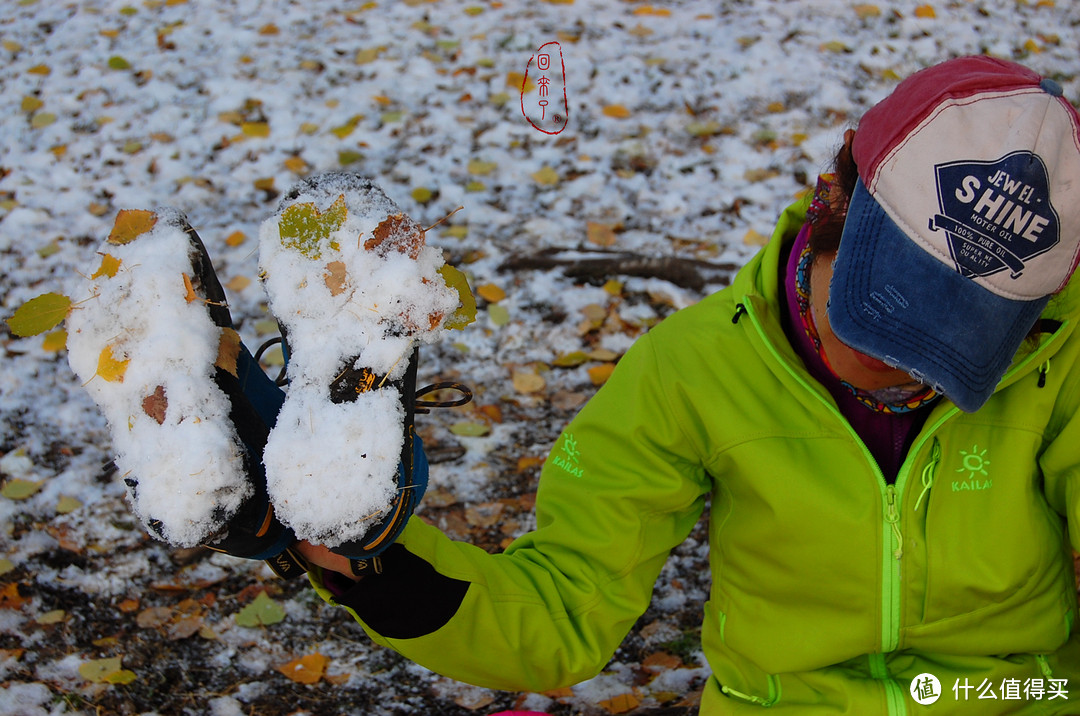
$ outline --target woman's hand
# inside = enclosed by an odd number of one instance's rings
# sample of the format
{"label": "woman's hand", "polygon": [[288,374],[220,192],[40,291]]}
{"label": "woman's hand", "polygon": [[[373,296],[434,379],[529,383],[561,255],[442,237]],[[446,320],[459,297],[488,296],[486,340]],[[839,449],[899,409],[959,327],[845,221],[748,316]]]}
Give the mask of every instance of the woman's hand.
{"label": "woman's hand", "polygon": [[350,559],[332,552],[326,547],[305,541],[300,541],[295,544],[295,549],[310,563],[340,574],[355,581],[360,578],[353,573]]}

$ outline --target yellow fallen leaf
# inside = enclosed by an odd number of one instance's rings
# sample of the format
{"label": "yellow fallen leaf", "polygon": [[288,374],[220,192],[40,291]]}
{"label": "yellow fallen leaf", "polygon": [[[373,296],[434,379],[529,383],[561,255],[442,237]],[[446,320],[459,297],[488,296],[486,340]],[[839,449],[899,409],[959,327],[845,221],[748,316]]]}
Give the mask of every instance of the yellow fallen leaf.
{"label": "yellow fallen leaf", "polygon": [[55,293],[47,293],[29,300],[17,309],[11,317],[6,321],[12,333],[17,336],[24,337],[38,335],[55,327],[66,318],[72,309],[72,301],[66,296]]}
{"label": "yellow fallen leaf", "polygon": [[615,363],[604,363],[599,365],[588,368],[587,372],[592,383],[597,386],[603,385],[610,377],[615,368]]}
{"label": "yellow fallen leaf", "polygon": [[510,320],[510,314],[507,308],[502,304],[490,304],[488,307],[488,315],[489,319],[494,326],[499,327],[509,324]]}
{"label": "yellow fallen leaf", "polygon": [[589,356],[582,351],[575,351],[573,352],[561,354],[552,361],[552,366],[563,367],[575,367],[588,362]]}
{"label": "yellow fallen leaf", "polygon": [[42,344],[42,349],[48,352],[57,352],[66,348],[67,331],[63,330],[59,330],[48,334],[44,338]]}
{"label": "yellow fallen leaf", "polygon": [[185,299],[187,303],[192,303],[198,298],[195,293],[191,279],[185,272],[182,276],[185,289]]}
{"label": "yellow fallen leaf", "polygon": [[234,329],[226,327],[222,331],[219,342],[218,356],[215,362],[215,366],[229,373],[235,377],[238,377],[237,363],[241,347],[241,339],[238,333]]}
{"label": "yellow fallen leaf", "polygon": [[332,296],[337,296],[344,292],[347,279],[347,268],[345,263],[341,261],[331,261],[326,266],[326,272],[324,275],[324,282]]}
{"label": "yellow fallen leaf", "polygon": [[8,499],[15,500],[22,500],[27,499],[35,494],[43,487],[41,482],[27,480],[19,478],[15,478],[6,481],[0,491],[0,495]]}
{"label": "yellow fallen leaf", "polygon": [[518,72],[508,72],[505,86],[511,87],[524,94],[528,94],[534,90],[537,84],[530,79],[526,80],[526,75]]}
{"label": "yellow fallen leaf", "polygon": [[301,175],[306,174],[310,168],[306,161],[297,156],[292,156],[284,161],[284,166],[290,171],[296,174]]}
{"label": "yellow fallen leaf", "polygon": [[617,242],[614,226],[602,223],[589,221],[587,224],[587,238],[589,242],[597,245],[607,247],[612,246]]}
{"label": "yellow fallen leaf", "polygon": [[599,325],[607,318],[608,312],[608,308],[599,304],[593,303],[585,306],[580,310],[586,318],[586,319]]}
{"label": "yellow fallen leaf", "polygon": [[225,242],[227,246],[234,247],[241,245],[247,238],[243,231],[235,231],[225,238]]}
{"label": "yellow fallen leaf", "polygon": [[865,3],[853,6],[853,9],[858,17],[864,19],[881,16],[881,11],[877,5]]}
{"label": "yellow fallen leaf", "polygon": [[360,114],[351,117],[342,125],[330,129],[329,131],[340,139],[344,139],[354,132],[360,121],[364,120],[364,115]]}
{"label": "yellow fallen leaf", "polygon": [[47,75],[51,74],[51,69],[48,65],[40,64],[32,67],[27,70],[27,73],[31,74],[42,75]]}
{"label": "yellow fallen leaf", "polygon": [[545,460],[543,457],[533,456],[527,456],[523,457],[519,457],[517,463],[517,472],[521,473],[534,468],[541,466]]}
{"label": "yellow fallen leaf", "polygon": [[551,186],[557,184],[559,180],[559,175],[556,170],[548,166],[545,166],[536,172],[531,174],[531,177],[539,184],[546,186]]}
{"label": "yellow fallen leaf", "polygon": [[115,276],[122,262],[121,260],[107,253],[102,255],[102,262],[98,269],[91,275],[91,279],[95,279],[99,277],[104,276],[111,278]]}
{"label": "yellow fallen leaf", "polygon": [[122,684],[129,683],[137,677],[133,672],[122,669],[122,657],[110,657],[85,662],[78,667],[79,674],[84,678],[93,683],[101,683]]}
{"label": "yellow fallen leaf", "polygon": [[238,126],[244,121],[243,113],[233,110],[218,113],[218,119],[221,121]]}
{"label": "yellow fallen leaf", "polygon": [[224,287],[233,292],[239,292],[245,289],[252,283],[251,279],[245,276],[237,275],[224,284]]}
{"label": "yellow fallen leaf", "polygon": [[124,669],[122,669],[104,676],[104,683],[117,684],[123,685],[131,683],[136,680],[137,676],[133,671]]}
{"label": "yellow fallen leaf", "polygon": [[439,269],[440,274],[448,287],[457,291],[459,298],[459,305],[453,314],[445,320],[443,325],[448,329],[462,330],[476,319],[476,306],[475,299],[469,286],[467,279],[463,273],[448,263]]}
{"label": "yellow fallen leaf", "polygon": [[514,372],[512,376],[512,383],[516,391],[525,394],[535,393],[543,390],[546,386],[546,380],[540,375],[532,371],[520,370]]}
{"label": "yellow fallen leaf", "polygon": [[277,667],[275,669],[294,682],[306,684],[314,684],[320,681],[325,671],[328,659],[320,653],[312,653],[304,656]]}
{"label": "yellow fallen leaf", "polygon": [[119,210],[114,225],[107,240],[108,243],[115,245],[124,245],[153,229],[158,218],[154,212],[145,210]]}
{"label": "yellow fallen leaf", "polygon": [[626,693],[600,702],[600,706],[612,714],[622,714],[633,710],[640,704],[640,700],[632,693]]}
{"label": "yellow fallen leaf", "polygon": [[68,514],[76,510],[83,505],[81,501],[74,497],[64,495],[60,497],[55,508],[55,509],[58,514]]}
{"label": "yellow fallen leaf", "polygon": [[452,434],[462,437],[484,437],[490,434],[491,428],[487,423],[472,421],[463,421],[451,425],[449,429]]}
{"label": "yellow fallen leaf", "polygon": [[769,240],[769,237],[753,229],[749,229],[743,238],[743,242],[745,245],[756,246],[766,246]]}
{"label": "yellow fallen leaf", "polygon": [[480,176],[486,176],[496,169],[498,165],[494,162],[487,162],[475,159],[468,161],[467,170],[471,175]]}
{"label": "yellow fallen leaf", "polygon": [[35,622],[40,625],[50,625],[60,623],[66,619],[66,612],[62,609],[47,611],[35,618]]}
{"label": "yellow fallen leaf", "polygon": [[780,176],[780,171],[774,168],[769,167],[765,168],[758,168],[748,169],[744,174],[744,179],[751,183],[757,183]]}
{"label": "yellow fallen leaf", "polygon": [[652,654],[642,660],[641,666],[647,670],[654,671],[662,671],[680,668],[683,664],[679,657],[667,652],[660,651]]}
{"label": "yellow fallen leaf", "polygon": [[245,136],[257,138],[265,138],[270,136],[270,128],[268,122],[243,122],[241,125],[241,131]]}
{"label": "yellow fallen leaf", "polygon": [[386,48],[384,47],[376,47],[359,50],[354,57],[355,64],[361,65],[370,63],[376,60],[379,56]]}
{"label": "yellow fallen leaf", "polygon": [[57,119],[57,114],[46,112],[36,112],[31,119],[31,128],[36,129],[41,129],[55,123]]}
{"label": "yellow fallen leaf", "polygon": [[98,365],[96,374],[108,382],[123,382],[123,378],[130,361],[129,359],[121,360],[115,358],[111,346],[106,346],[99,355]]}
{"label": "yellow fallen leaf", "polygon": [[490,303],[497,303],[507,297],[505,291],[495,284],[488,283],[477,286],[475,290],[477,295]]}
{"label": "yellow fallen leaf", "polygon": [[631,116],[631,111],[624,106],[619,104],[609,105],[603,107],[602,112],[605,116],[621,119],[625,119]]}
{"label": "yellow fallen leaf", "polygon": [[[295,249],[308,258],[317,259],[321,254],[321,242],[326,239],[343,225],[347,217],[347,208],[344,195],[340,195],[325,211],[321,211],[314,203],[303,203],[290,205],[282,212],[279,224],[281,242],[284,247]],[[335,242],[330,242],[330,249],[336,249]]]}
{"label": "yellow fallen leaf", "polygon": [[22,99],[21,106],[21,110],[28,113],[32,113],[44,106],[44,102],[36,97],[32,96],[26,96]]}
{"label": "yellow fallen leaf", "polygon": [[265,35],[269,36],[278,35],[280,32],[278,26],[273,23],[267,23],[261,27],[258,31],[260,35]]}
{"label": "yellow fallen leaf", "polygon": [[932,5],[927,4],[916,7],[914,11],[915,16],[921,18],[936,18],[936,13]]}
{"label": "yellow fallen leaf", "polygon": [[638,8],[633,11],[633,15],[643,15],[663,17],[669,17],[671,14],[670,10],[666,8],[655,8],[651,5],[645,5],[639,8]]}
{"label": "yellow fallen leaf", "polygon": [[12,582],[4,586],[0,591],[0,608],[19,610],[29,599],[20,595],[17,583]]}

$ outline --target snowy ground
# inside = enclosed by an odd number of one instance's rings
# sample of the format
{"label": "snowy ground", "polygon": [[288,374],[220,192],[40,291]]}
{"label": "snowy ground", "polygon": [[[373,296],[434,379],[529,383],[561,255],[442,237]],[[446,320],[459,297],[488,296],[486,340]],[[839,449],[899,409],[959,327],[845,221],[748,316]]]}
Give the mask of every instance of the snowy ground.
{"label": "snowy ground", "polygon": [[[538,464],[560,427],[634,338],[658,319],[721,285],[769,233],[775,215],[826,167],[845,127],[908,72],[954,55],[983,52],[1020,60],[1060,81],[1072,101],[1080,100],[1080,5],[1066,0],[940,0],[930,3],[751,0],[714,2],[560,2],[155,0],[79,2],[8,0],[0,11],[0,250],[0,317],[47,290],[75,295],[119,209],[173,206],[185,212],[214,257],[242,337],[253,347],[273,333],[257,277],[257,227],[298,175],[345,166],[377,177],[389,195],[425,227],[464,206],[427,237],[469,276],[482,301],[479,322],[423,355],[420,379],[459,378],[478,391],[474,406],[419,419],[436,464],[423,514],[453,534],[495,548],[528,527]],[[707,588],[703,533],[681,547],[663,574],[653,605],[603,675],[572,690],[543,695],[502,694],[457,685],[371,646],[359,628],[299,585],[279,583],[261,566],[195,551],[175,552],[141,534],[124,503],[122,486],[103,470],[111,451],[104,423],[54,345],[9,335],[5,325],[0,393],[0,714],[139,713],[487,714],[516,704],[557,713],[644,712],[661,704],[692,703],[703,674],[694,638]],[[588,282],[567,278],[559,269],[499,268],[547,248],[611,250],[708,262],[698,284],[613,273]],[[522,113],[521,82],[533,52],[549,41],[561,44],[569,118],[557,135],[537,131]],[[286,679],[276,667],[315,653],[328,659],[321,680],[309,686]],[[285,618],[247,627],[241,612],[264,588]]]}

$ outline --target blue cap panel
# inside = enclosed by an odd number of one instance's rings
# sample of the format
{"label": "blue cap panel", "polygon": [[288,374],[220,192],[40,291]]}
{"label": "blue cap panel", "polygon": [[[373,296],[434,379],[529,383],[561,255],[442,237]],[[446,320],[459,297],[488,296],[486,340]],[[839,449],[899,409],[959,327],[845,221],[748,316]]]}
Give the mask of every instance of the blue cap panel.
{"label": "blue cap panel", "polygon": [[851,201],[830,288],[829,320],[836,337],[855,349],[903,369],[940,391],[967,412],[975,411],[989,398],[1030,328],[1041,313],[1048,299],[1024,302],[1002,298],[967,278],[914,243],[872,198],[860,180]]}

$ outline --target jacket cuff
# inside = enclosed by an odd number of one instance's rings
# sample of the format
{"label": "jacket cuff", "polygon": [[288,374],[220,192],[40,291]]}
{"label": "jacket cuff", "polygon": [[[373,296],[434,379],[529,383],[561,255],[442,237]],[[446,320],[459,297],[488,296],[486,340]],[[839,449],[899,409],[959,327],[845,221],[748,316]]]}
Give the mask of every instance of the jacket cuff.
{"label": "jacket cuff", "polygon": [[441,575],[431,564],[409,551],[399,543],[394,543],[381,554],[382,572],[368,575],[356,582],[328,570],[313,570],[310,578],[317,591],[326,600],[347,608],[368,628],[382,637],[393,639],[417,638],[437,631],[454,617],[471,583]]}

